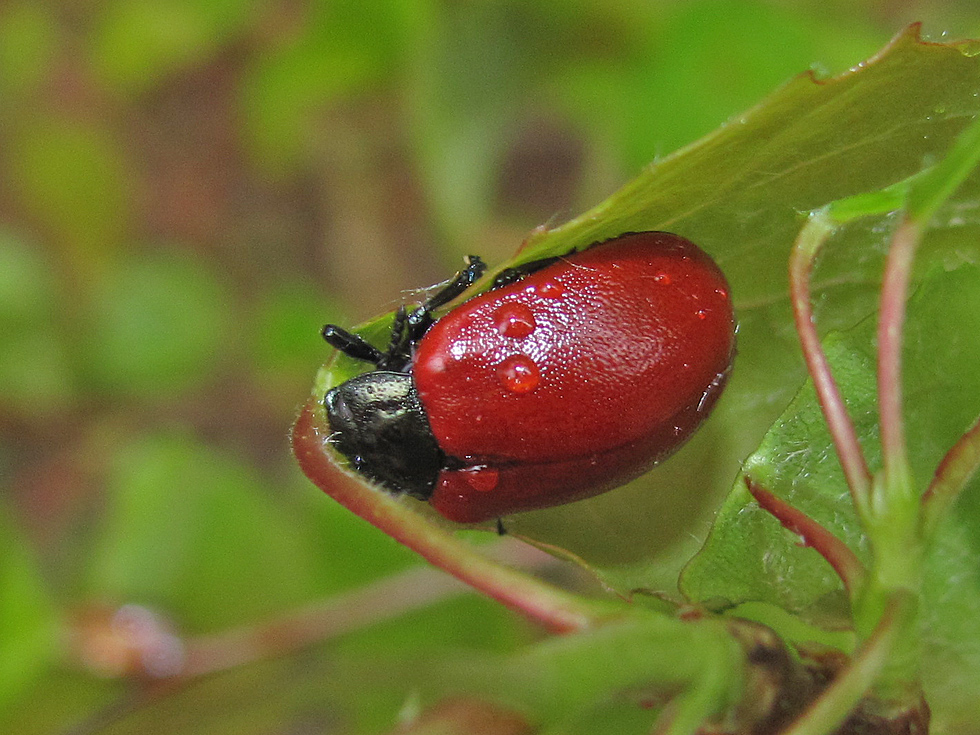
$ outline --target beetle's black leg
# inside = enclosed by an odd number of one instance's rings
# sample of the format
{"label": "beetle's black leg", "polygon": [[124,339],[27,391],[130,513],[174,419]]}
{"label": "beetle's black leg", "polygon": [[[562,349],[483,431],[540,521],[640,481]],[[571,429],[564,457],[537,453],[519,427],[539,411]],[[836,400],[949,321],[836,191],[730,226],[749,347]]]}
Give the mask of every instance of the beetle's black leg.
{"label": "beetle's black leg", "polygon": [[382,352],[362,338],[330,323],[322,329],[323,338],[332,346],[352,358],[373,364],[379,369],[401,371],[410,361],[411,346],[419,341],[434,321],[432,311],[448,303],[464,292],[482,275],[487,267],[478,256],[468,256],[466,266],[448,284],[410,313],[403,306],[396,312],[392,325],[391,337],[386,351]]}
{"label": "beetle's black leg", "polygon": [[387,350],[377,364],[378,369],[400,371],[408,363],[410,356],[406,339],[407,309],[402,305],[396,312],[392,323],[391,334]]}
{"label": "beetle's black leg", "polygon": [[494,289],[511,284],[558,261],[560,258],[557,256],[527,262],[520,265],[502,270],[497,276],[494,281],[491,288]]}
{"label": "beetle's black leg", "polygon": [[508,533],[503,523],[502,519],[498,517],[496,520],[496,531],[498,536],[504,536]]}
{"label": "beetle's black leg", "polygon": [[326,342],[338,350],[351,358],[378,365],[384,358],[384,354],[362,338],[332,324],[327,324],[323,328],[321,333]]}
{"label": "beetle's black leg", "polygon": [[414,343],[421,339],[430,326],[435,322],[431,312],[448,303],[467,290],[486,270],[486,264],[477,256],[467,256],[467,265],[444,287],[407,316],[408,341]]}
{"label": "beetle's black leg", "polygon": [[432,311],[448,303],[468,289],[486,270],[486,264],[477,256],[471,255],[466,258],[467,266],[456,274],[448,284],[424,303],[422,308]]}

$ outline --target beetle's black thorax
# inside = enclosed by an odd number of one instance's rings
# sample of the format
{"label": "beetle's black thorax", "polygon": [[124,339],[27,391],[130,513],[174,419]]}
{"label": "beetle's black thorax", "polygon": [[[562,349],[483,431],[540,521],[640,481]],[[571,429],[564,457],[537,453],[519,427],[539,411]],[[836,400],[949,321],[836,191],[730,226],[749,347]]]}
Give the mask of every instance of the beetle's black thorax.
{"label": "beetle's black thorax", "polygon": [[330,390],[324,401],[331,430],[333,446],[350,461],[353,468],[363,475],[392,491],[409,494],[425,501],[431,495],[445,458],[435,439],[410,373],[376,370],[359,375]]}

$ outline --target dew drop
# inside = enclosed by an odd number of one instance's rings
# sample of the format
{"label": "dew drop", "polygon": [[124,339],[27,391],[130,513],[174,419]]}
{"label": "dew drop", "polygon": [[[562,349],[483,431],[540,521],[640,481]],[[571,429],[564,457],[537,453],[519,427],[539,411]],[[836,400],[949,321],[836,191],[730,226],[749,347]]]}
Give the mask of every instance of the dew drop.
{"label": "dew drop", "polygon": [[561,284],[551,281],[546,281],[537,287],[536,291],[541,297],[554,299],[559,298],[564,294],[565,290]]}
{"label": "dew drop", "polygon": [[484,465],[480,465],[459,470],[462,473],[465,480],[474,490],[481,492],[489,492],[496,488],[499,482],[499,471]]}
{"label": "dew drop", "polygon": [[497,370],[498,379],[504,388],[515,393],[526,393],[534,390],[540,382],[540,370],[536,363],[529,357],[521,353],[508,358],[498,365]]}
{"label": "dew drop", "polygon": [[517,339],[522,339],[532,333],[537,326],[531,309],[523,303],[508,302],[499,307],[494,315],[494,323],[500,334],[506,337]]}
{"label": "dew drop", "polygon": [[671,281],[671,277],[668,273],[662,272],[654,275],[653,280],[657,283],[664,285],[670,285]]}
{"label": "dew drop", "polygon": [[694,313],[696,315],[698,319],[703,320],[707,318],[707,313],[705,310],[701,309]]}
{"label": "dew drop", "polygon": [[727,290],[723,288],[716,288],[715,291],[716,294],[723,298],[727,298],[728,294]]}

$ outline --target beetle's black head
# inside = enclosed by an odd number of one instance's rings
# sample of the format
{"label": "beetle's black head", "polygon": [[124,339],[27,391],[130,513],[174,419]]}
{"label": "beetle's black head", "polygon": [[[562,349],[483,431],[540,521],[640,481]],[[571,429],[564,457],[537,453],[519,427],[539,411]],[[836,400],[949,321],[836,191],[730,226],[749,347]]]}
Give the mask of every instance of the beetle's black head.
{"label": "beetle's black head", "polygon": [[330,390],[324,400],[332,435],[332,443],[350,462],[353,468],[366,477],[394,492],[403,493],[425,500],[432,494],[438,474],[445,458],[432,432],[410,374],[378,370],[361,374]]}

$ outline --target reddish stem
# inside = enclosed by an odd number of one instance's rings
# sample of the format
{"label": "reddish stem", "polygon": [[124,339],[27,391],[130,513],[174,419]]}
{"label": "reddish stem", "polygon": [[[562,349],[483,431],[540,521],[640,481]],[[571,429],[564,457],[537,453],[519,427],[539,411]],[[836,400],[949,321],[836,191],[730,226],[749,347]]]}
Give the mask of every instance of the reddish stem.
{"label": "reddish stem", "polygon": [[815,326],[809,284],[816,254],[832,230],[830,223],[812,217],[802,230],[791,254],[789,266],[791,295],[796,328],[809,374],[813,381],[819,403],[828,427],[857,511],[863,517],[867,517],[871,488],[871,475],[843,398],[835,380]]}
{"label": "reddish stem", "polygon": [[602,616],[599,605],[566,593],[539,580],[501,565],[480,554],[471,546],[456,539],[393,498],[346,474],[329,457],[327,443],[328,431],[323,431],[317,423],[315,402],[311,399],[302,410],[292,430],[293,451],[304,473],[329,496],[394,539],[417,552],[431,563],[479,591],[536,621],[558,634],[579,631],[593,626]]}
{"label": "reddish stem", "polygon": [[895,232],[886,262],[882,287],[878,334],[878,395],[883,467],[890,492],[910,493],[904,426],[901,375],[901,354],[907,295],[914,253],[921,236],[921,228],[917,220],[905,218]]}
{"label": "reddish stem", "polygon": [[798,509],[790,505],[767,490],[747,475],[743,477],[747,488],[761,507],[772,515],[786,528],[801,537],[803,545],[814,549],[830,564],[841,579],[852,598],[864,583],[866,576],[865,568],[851,549],[827,529]]}
{"label": "reddish stem", "polygon": [[931,537],[941,519],[955,502],[963,488],[980,466],[980,416],[974,423],[949,450],[938,465],[933,479],[922,498],[923,512],[923,526],[926,539]]}
{"label": "reddish stem", "polygon": [[[185,642],[187,660],[180,674],[184,678],[209,674],[262,659],[281,655],[348,632],[364,628],[405,613],[472,590],[457,580],[431,567],[421,567],[407,570],[357,589],[322,600],[270,620],[217,633],[189,639]],[[557,562],[554,558],[533,548],[509,539],[504,539],[488,550],[494,559],[537,569]]]}
{"label": "reddish stem", "polygon": [[377,623],[439,600],[451,597],[467,589],[456,580],[426,568],[409,570],[404,574],[299,610],[262,624],[233,629],[186,641],[187,661],[181,676],[194,677],[212,673],[273,656],[279,656],[322,640]]}

